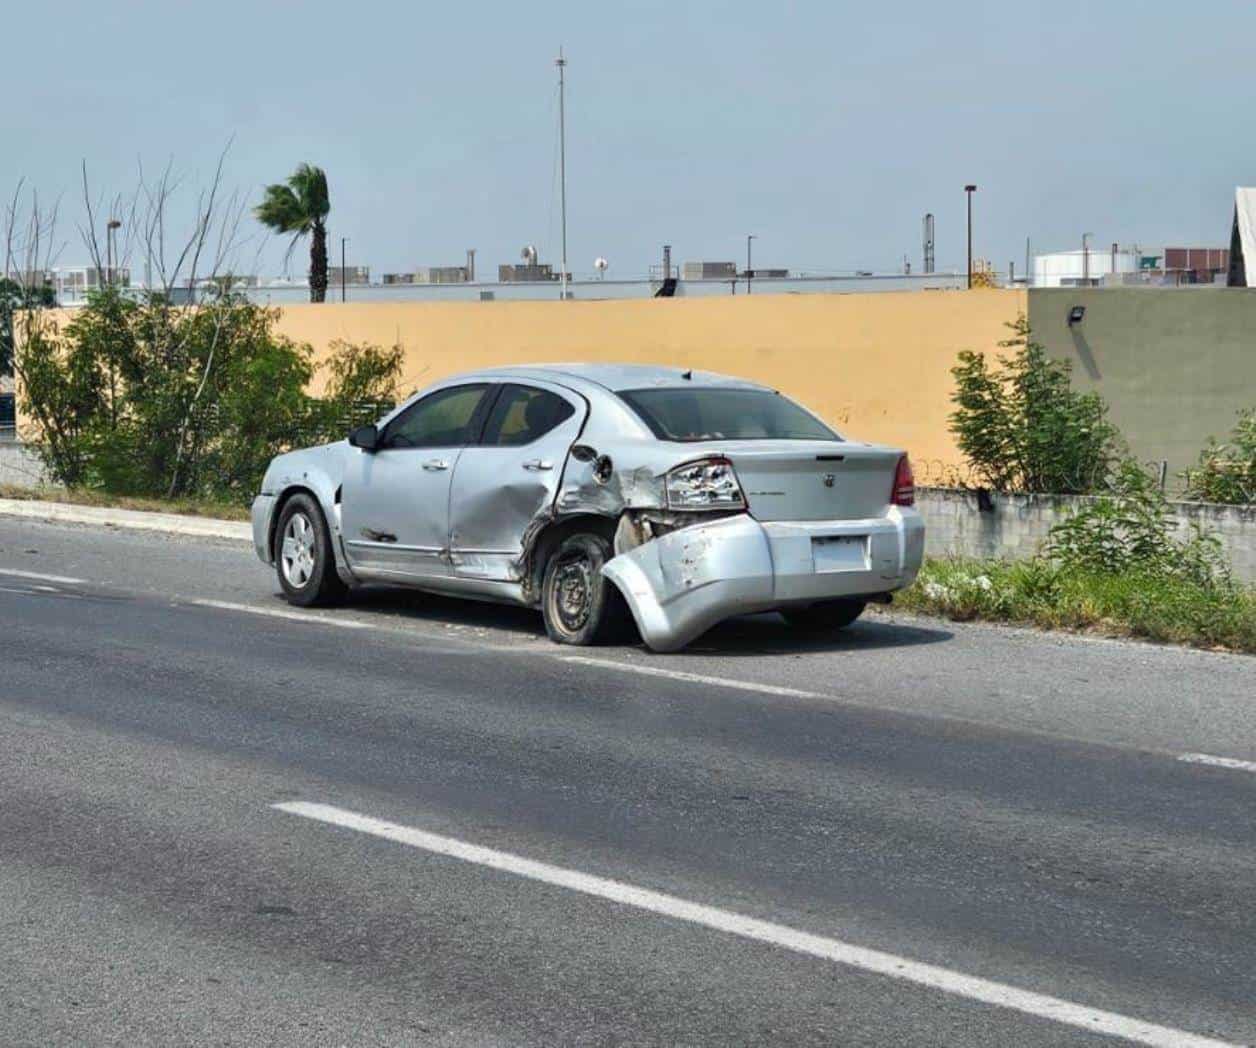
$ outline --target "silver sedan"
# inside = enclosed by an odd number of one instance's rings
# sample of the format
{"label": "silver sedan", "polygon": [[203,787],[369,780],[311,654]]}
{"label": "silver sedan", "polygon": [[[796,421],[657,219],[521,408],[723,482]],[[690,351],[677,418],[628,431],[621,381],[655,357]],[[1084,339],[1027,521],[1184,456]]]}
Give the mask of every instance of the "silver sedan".
{"label": "silver sedan", "polygon": [[562,644],[594,644],[635,628],[654,651],[678,650],[724,618],[775,609],[801,630],[836,630],[854,621],[869,601],[884,601],[915,578],[923,556],[924,526],[915,508],[911,466],[902,451],[845,439],[812,413],[770,388],[721,375],[661,367],[574,364],[510,367],[450,377],[417,394],[377,423],[355,430],[346,441],[283,454],[271,462],[252,510],[254,542],[261,561],[275,566],[286,599],[301,606],[334,602],[360,583],[381,583],[540,608],[549,637]]}

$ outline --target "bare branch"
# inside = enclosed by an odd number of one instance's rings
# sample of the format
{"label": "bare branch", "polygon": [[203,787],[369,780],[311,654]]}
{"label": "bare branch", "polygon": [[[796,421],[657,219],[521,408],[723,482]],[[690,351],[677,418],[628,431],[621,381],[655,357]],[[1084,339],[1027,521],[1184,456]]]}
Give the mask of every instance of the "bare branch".
{"label": "bare branch", "polygon": [[79,230],[90,257],[92,265],[96,268],[98,272],[103,272],[103,265],[101,253],[95,227],[96,215],[92,202],[87,171],[87,166],[85,158],[82,162],[82,185],[84,206],[86,214],[86,225],[80,224]]}

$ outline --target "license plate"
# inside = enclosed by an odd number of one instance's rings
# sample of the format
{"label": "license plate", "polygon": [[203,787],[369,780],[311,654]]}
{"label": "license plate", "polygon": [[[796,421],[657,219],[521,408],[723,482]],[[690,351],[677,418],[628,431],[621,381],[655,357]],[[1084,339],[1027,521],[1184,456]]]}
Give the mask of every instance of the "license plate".
{"label": "license plate", "polygon": [[817,573],[843,571],[868,571],[867,544],[867,536],[857,535],[855,536],[837,536],[813,538],[812,545],[814,569]]}

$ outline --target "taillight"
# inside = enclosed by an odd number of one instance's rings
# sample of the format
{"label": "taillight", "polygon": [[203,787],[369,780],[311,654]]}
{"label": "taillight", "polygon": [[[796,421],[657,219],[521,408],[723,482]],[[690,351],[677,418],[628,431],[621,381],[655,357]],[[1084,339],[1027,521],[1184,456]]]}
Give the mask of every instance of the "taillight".
{"label": "taillight", "polygon": [[891,504],[902,506],[914,506],[914,476],[908,456],[902,455],[898,462],[891,497]]}
{"label": "taillight", "polygon": [[746,502],[730,460],[722,457],[712,457],[688,463],[668,472],[665,479],[667,506],[675,510],[737,509],[745,508]]}

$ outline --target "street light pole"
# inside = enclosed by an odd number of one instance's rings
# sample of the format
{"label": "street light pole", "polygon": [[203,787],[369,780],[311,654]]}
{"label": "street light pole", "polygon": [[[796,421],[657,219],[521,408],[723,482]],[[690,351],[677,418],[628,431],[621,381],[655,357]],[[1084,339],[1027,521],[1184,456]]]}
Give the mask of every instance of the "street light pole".
{"label": "street light pole", "polygon": [[121,225],[121,221],[115,218],[110,218],[107,222],[107,260],[105,277],[108,285],[112,287],[114,282],[114,233]]}
{"label": "street light pole", "polygon": [[746,269],[747,289],[748,296],[751,292],[751,284],[753,271],[751,257],[751,246],[753,239],[757,239],[757,235],[747,235],[747,265]]}
{"label": "street light pole", "polygon": [[561,263],[561,298],[566,301],[568,292],[567,229],[565,163],[565,67],[567,63],[560,45],[559,57],[554,61],[559,73],[560,157],[560,197],[562,254]]}
{"label": "street light pole", "polygon": [[341,241],[341,279],[342,303],[346,302],[346,254],[345,247],[348,238],[342,236]]}
{"label": "street light pole", "polygon": [[976,184],[969,184],[964,187],[967,200],[967,289],[972,289],[973,271],[972,248],[972,195],[977,189]]}

